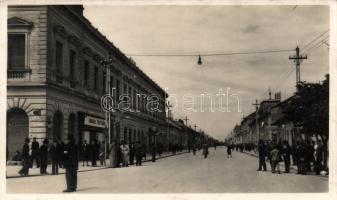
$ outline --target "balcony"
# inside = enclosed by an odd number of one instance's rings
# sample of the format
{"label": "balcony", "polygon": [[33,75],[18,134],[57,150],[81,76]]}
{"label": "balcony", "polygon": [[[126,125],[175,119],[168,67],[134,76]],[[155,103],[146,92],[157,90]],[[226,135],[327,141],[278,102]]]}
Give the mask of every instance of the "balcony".
{"label": "balcony", "polygon": [[31,69],[8,69],[7,72],[7,79],[22,79],[26,77],[24,76],[28,73],[31,73]]}

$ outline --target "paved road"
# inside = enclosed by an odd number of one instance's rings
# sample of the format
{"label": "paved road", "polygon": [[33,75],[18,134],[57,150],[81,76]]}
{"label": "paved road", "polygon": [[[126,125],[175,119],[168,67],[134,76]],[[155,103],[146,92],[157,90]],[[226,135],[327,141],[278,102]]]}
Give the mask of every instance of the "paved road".
{"label": "paved road", "polygon": [[[269,171],[265,172],[260,172],[256,171],[257,165],[257,160],[255,157],[245,154],[233,152],[233,158],[229,159],[225,158],[224,149],[219,148],[215,151],[211,149],[209,158],[205,159],[199,154],[195,156],[191,154],[185,154],[160,160],[155,163],[148,162],[141,167],[132,166],[127,168],[107,169],[79,173],[78,179],[78,193],[207,193],[266,192],[328,192],[328,178],[319,176],[310,175],[304,176],[293,173],[287,174],[273,174]],[[7,193],[59,193],[64,189],[65,181],[64,175],[57,176],[48,176],[24,178],[7,179]]]}

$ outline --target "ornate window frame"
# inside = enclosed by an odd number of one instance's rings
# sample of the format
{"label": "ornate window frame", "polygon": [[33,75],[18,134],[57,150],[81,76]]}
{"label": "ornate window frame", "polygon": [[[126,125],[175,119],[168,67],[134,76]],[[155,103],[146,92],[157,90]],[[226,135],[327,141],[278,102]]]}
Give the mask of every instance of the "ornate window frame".
{"label": "ornate window frame", "polygon": [[18,17],[12,17],[7,20],[7,26],[8,28],[7,35],[12,35],[17,34],[24,35],[25,37],[25,60],[24,69],[14,70],[16,69],[7,69],[8,73],[8,78],[16,79],[17,78],[24,78],[26,73],[31,73],[30,64],[30,36],[31,32],[34,27],[34,23],[25,20]]}

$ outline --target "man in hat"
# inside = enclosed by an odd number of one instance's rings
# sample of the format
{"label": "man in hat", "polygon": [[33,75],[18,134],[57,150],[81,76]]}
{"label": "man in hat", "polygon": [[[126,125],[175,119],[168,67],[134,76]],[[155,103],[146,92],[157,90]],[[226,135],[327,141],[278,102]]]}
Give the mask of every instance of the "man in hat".
{"label": "man in hat", "polygon": [[20,175],[23,176],[28,176],[29,172],[30,165],[31,159],[29,153],[29,149],[30,151],[29,146],[30,140],[29,138],[25,138],[24,144],[22,148],[22,168],[19,172]]}
{"label": "man in hat", "polygon": [[62,192],[75,192],[77,188],[77,180],[78,160],[78,152],[73,135],[68,135],[66,145],[65,143],[64,150],[64,162],[63,164],[66,171],[66,177],[67,189]]}

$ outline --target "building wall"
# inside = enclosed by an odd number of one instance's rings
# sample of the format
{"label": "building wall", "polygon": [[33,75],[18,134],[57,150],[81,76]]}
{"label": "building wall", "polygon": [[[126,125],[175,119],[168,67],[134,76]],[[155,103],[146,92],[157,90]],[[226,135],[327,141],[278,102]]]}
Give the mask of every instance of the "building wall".
{"label": "building wall", "polygon": [[[28,66],[32,70],[20,79],[8,79],[8,110],[19,108],[25,111],[29,118],[29,132],[26,137],[37,137],[41,141],[45,138],[52,138],[55,131],[55,114],[62,113],[61,140],[69,133],[69,116],[75,117],[74,129],[75,135],[79,140],[82,133],[81,114],[90,115],[104,119],[106,114],[101,107],[100,97],[104,94],[103,83],[103,73],[107,70],[100,64],[100,60],[112,53],[115,57],[112,70],[112,86],[116,87],[119,80],[120,94],[129,93],[129,86],[132,90],[132,94],[136,93],[155,94],[159,95],[163,112],[152,113],[143,111],[134,113],[135,107],[130,111],[112,113],[112,133],[115,140],[118,134],[120,139],[124,138],[124,128],[132,131],[131,141],[138,139],[138,135],[142,133],[147,145],[149,141],[149,129],[155,125],[158,129],[161,137],[166,131],[164,103],[165,95],[164,91],[132,63],[115,47],[103,36],[82,16],[65,6],[26,6],[22,7],[10,7],[8,11],[9,18],[18,17],[33,24],[29,37]],[[56,40],[63,44],[63,67],[61,75],[56,70]],[[76,52],[76,58],[74,74],[74,78],[70,78],[69,50]],[[88,82],[84,81],[84,64],[85,60],[90,62]],[[94,66],[98,66],[98,87],[94,89]],[[125,83],[127,87],[127,91],[122,90]],[[99,128],[93,132],[103,132]],[[36,116],[36,110],[40,111]],[[147,103],[142,100],[142,104]],[[116,123],[120,125],[116,128]]]}

